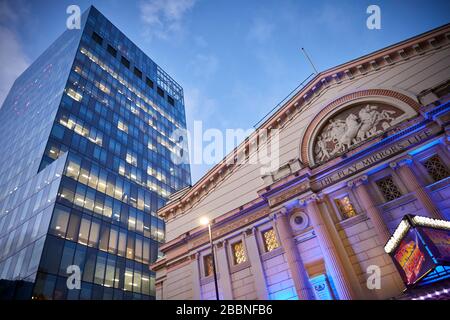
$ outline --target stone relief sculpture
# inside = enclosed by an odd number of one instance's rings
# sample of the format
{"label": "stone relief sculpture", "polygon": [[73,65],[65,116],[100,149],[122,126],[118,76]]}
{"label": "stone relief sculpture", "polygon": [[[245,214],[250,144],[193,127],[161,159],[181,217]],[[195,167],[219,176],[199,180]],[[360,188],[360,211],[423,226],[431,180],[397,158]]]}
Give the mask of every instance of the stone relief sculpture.
{"label": "stone relief sculpture", "polygon": [[341,113],[329,120],[328,123],[317,136],[314,148],[314,157],[317,162],[322,162],[331,159],[336,155],[344,152],[364,141],[378,135],[397,123],[404,119],[402,110],[389,106],[370,104],[355,107]]}

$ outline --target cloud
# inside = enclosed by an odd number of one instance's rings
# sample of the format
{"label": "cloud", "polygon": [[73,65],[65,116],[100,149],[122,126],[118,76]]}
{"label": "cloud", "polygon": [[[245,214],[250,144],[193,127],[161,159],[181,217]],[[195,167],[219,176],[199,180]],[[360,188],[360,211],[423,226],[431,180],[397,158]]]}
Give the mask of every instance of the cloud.
{"label": "cloud", "polygon": [[197,46],[201,48],[204,48],[208,47],[208,43],[204,37],[198,35],[194,37],[194,42]]}
{"label": "cloud", "polygon": [[255,18],[252,22],[250,29],[248,33],[248,39],[253,40],[261,44],[266,43],[272,36],[275,26],[269,22],[265,19],[259,18]]}
{"label": "cloud", "polygon": [[3,45],[0,48],[0,107],[17,77],[29,66],[29,59],[24,52],[18,36],[15,30],[9,26],[16,24],[28,11],[26,6],[17,8],[13,8],[9,2],[5,1],[0,1],[0,41]]}
{"label": "cloud", "polygon": [[196,77],[206,79],[208,79],[218,71],[219,61],[215,55],[198,53],[195,56],[189,64],[190,69],[192,70],[192,74]]}
{"label": "cloud", "polygon": [[209,97],[202,92],[199,88],[189,87],[184,89],[185,99],[185,104],[188,126],[192,124],[193,121],[207,121],[217,110],[217,101],[214,99]]}
{"label": "cloud", "polygon": [[144,34],[150,38],[154,36],[159,38],[166,39],[175,33],[179,33],[182,29],[182,22],[185,15],[188,11],[192,9],[195,4],[196,0],[146,0],[141,2],[139,6],[140,12],[140,17],[145,26]]}

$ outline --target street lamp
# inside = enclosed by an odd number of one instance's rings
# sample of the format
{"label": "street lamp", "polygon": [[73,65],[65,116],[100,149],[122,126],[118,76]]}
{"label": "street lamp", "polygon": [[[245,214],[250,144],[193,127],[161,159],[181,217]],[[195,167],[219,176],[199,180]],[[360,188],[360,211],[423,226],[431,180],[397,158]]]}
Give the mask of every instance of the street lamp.
{"label": "street lamp", "polygon": [[211,224],[210,220],[206,217],[202,217],[201,219],[200,217],[200,224],[205,226],[207,225],[208,226],[209,238],[210,243],[212,260],[213,268],[213,272],[215,287],[216,296],[216,300],[220,300],[219,297],[218,286],[216,268],[214,250],[212,237]]}

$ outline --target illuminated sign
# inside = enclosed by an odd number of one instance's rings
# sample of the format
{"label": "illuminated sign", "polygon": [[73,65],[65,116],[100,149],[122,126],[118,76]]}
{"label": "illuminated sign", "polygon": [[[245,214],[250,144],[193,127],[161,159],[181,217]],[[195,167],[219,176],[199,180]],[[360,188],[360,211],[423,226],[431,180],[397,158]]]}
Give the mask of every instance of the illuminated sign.
{"label": "illuminated sign", "polygon": [[415,229],[410,229],[393,253],[394,261],[406,285],[410,285],[414,284],[430,271],[436,267],[433,258],[426,249],[420,238],[418,231]]}
{"label": "illuminated sign", "polygon": [[406,215],[402,220],[392,236],[387,243],[384,250],[390,255],[403,280],[407,287],[413,286],[426,276],[438,266],[443,265],[450,265],[450,222],[426,217]]}

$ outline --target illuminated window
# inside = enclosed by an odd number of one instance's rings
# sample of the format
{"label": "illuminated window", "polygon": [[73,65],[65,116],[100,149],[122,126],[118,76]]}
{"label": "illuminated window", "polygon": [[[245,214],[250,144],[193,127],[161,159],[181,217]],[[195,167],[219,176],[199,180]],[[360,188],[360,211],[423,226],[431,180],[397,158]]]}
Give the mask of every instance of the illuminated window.
{"label": "illuminated window", "polygon": [[147,169],[147,174],[150,175],[154,176],[156,175],[156,171],[150,166],[148,166]]}
{"label": "illuminated window", "polygon": [[348,196],[344,196],[344,197],[337,199],[335,199],[335,202],[340,212],[342,217],[345,219],[352,217],[356,215],[356,212]]}
{"label": "illuminated window", "polygon": [[119,120],[118,125],[117,124],[118,129],[127,133],[128,133],[128,126],[126,124]]}
{"label": "illuminated window", "polygon": [[402,196],[401,192],[398,187],[394,182],[392,176],[388,176],[376,182],[376,183],[378,187],[386,201],[391,201],[398,198]]}
{"label": "illuminated window", "polygon": [[111,93],[110,92],[110,89],[103,84],[98,82],[96,82],[95,85],[103,92],[107,94]]}
{"label": "illuminated window", "polygon": [[132,165],[137,166],[137,161],[136,156],[130,153],[127,153],[126,158],[126,162]]}
{"label": "illuminated window", "polygon": [[67,95],[73,99],[79,102],[80,101],[82,100],[82,95],[79,93],[75,91],[71,88],[70,87],[67,91]]}
{"label": "illuminated window", "polygon": [[156,147],[150,142],[148,142],[148,149],[152,150],[156,150]]}
{"label": "illuminated window", "polygon": [[213,273],[213,262],[212,255],[210,254],[203,256],[204,275],[206,277],[211,276]]}
{"label": "illuminated window", "polygon": [[247,259],[244,246],[242,241],[235,242],[237,243],[232,244],[232,248],[233,260],[234,264],[237,265],[243,263],[247,261]]}
{"label": "illuminated window", "polygon": [[425,161],[424,160],[423,164],[431,178],[432,178],[434,182],[436,182],[446,178],[450,175],[450,173],[448,169],[444,164],[438,155],[434,155]]}
{"label": "illuminated window", "polygon": [[266,252],[269,252],[279,247],[279,244],[276,235],[275,231],[272,227],[271,229],[267,230],[262,233],[264,243],[264,247]]}

